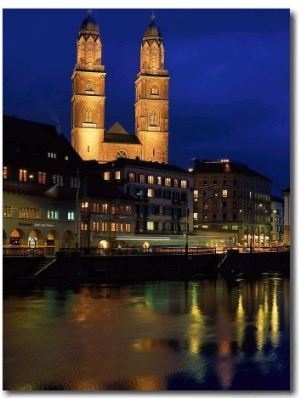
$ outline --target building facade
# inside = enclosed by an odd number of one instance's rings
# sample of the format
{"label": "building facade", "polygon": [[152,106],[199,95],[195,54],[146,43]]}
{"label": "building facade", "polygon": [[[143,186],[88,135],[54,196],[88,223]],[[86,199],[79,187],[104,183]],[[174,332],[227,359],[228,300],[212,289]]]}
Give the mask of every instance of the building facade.
{"label": "building facade", "polygon": [[284,200],[280,198],[272,196],[271,199],[271,234],[270,245],[273,246],[278,246],[283,245],[284,237]]}
{"label": "building facade", "polygon": [[138,157],[142,160],[149,161],[168,162],[169,138],[169,75],[164,65],[165,53],[161,32],[155,21],[152,13],[152,21],[145,30],[140,49],[140,69],[135,82],[135,134],[130,134],[118,123],[105,130],[105,106],[106,102],[105,85],[106,76],[105,67],[102,63],[102,46],[99,25],[90,15],[82,22],[77,40],[77,49],[76,64],[71,78],[72,82],[72,116],[71,139],[72,145],[83,160],[94,160],[103,163],[122,157],[134,159]]}
{"label": "building facade", "polygon": [[282,193],[284,197],[284,244],[289,246],[290,244],[290,211],[291,207],[290,202],[290,188],[289,188],[282,190]]}
{"label": "building facade", "polygon": [[136,216],[134,232],[134,236],[128,237],[128,244],[138,246],[146,242],[151,246],[155,245],[184,246],[189,238],[188,234],[192,235],[193,226],[192,221],[192,199],[193,177],[189,172],[178,167],[157,162],[148,162],[137,159],[132,159],[120,158],[114,161],[99,165],[101,176],[105,181],[109,181],[119,188],[125,193],[137,199],[136,210]]}
{"label": "building facade", "polygon": [[54,126],[29,121],[8,116],[4,116],[3,121],[3,247],[6,253],[12,248],[26,249],[31,248],[42,250],[47,254],[52,254],[60,249],[75,249],[85,247],[109,247],[113,245],[116,233],[127,236],[133,233],[135,222],[135,198],[130,197],[108,182],[102,180],[97,172],[98,162],[94,161],[83,161],[63,135],[56,131]]}
{"label": "building facade", "polygon": [[241,164],[225,159],[213,161],[205,160],[201,162],[196,158],[194,166],[194,213],[193,217],[194,229],[197,233],[202,244],[212,247],[231,247],[235,246],[248,247],[261,247],[270,245],[271,235],[271,180]]}

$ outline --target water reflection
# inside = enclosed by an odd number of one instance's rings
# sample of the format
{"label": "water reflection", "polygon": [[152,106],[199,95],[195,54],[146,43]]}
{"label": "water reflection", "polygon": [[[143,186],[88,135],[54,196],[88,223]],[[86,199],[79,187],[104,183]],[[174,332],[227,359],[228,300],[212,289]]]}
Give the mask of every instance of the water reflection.
{"label": "water reflection", "polygon": [[241,279],[227,280],[220,277],[190,282],[158,282],[129,285],[83,285],[76,288],[38,288],[25,291],[5,292],[3,306],[3,385],[5,390],[69,390],[86,391],[107,390],[111,391],[124,390],[158,391],[167,390],[289,390],[289,367],[290,281],[275,275],[265,275],[254,282]]}

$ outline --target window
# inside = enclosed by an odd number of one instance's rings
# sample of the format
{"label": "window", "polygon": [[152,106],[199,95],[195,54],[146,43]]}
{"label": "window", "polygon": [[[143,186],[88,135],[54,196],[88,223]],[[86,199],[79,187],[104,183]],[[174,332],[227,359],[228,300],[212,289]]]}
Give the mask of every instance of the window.
{"label": "window", "polygon": [[120,180],[121,178],[121,172],[119,171],[115,171],[115,177],[114,175],[115,180]]}
{"label": "window", "polygon": [[100,222],[98,221],[93,221],[93,223],[92,227],[93,231],[100,231]]}
{"label": "window", "polygon": [[28,171],[24,169],[19,169],[19,181],[21,181],[26,182],[28,179]]}
{"label": "window", "polygon": [[158,185],[162,185],[162,177],[161,176],[157,176],[157,183]]}
{"label": "window", "polygon": [[57,220],[59,219],[59,215],[58,211],[52,210],[47,210],[47,218],[53,220]]}
{"label": "window", "polygon": [[92,85],[92,80],[90,79],[89,78],[86,82],[86,91],[92,91],[93,90]]}
{"label": "window", "polygon": [[13,207],[11,206],[7,206],[3,205],[3,217],[13,217]]}
{"label": "window", "polygon": [[222,217],[223,215],[223,219],[224,221],[227,220],[227,213],[223,213]]}
{"label": "window", "polygon": [[181,180],[180,183],[180,187],[183,188],[187,188],[188,185],[186,180]]}
{"label": "window", "polygon": [[237,213],[233,213],[232,216],[233,221],[236,221],[237,219]]}
{"label": "window", "polygon": [[69,220],[75,220],[75,213],[72,211],[68,211],[68,217],[67,215],[68,219]]}
{"label": "window", "polygon": [[153,189],[149,189],[151,188],[147,189],[147,197],[153,197],[151,198],[155,197],[155,190]]}
{"label": "window", "polygon": [[56,158],[57,156],[57,154],[52,152],[48,152],[47,154],[48,158]]}
{"label": "window", "polygon": [[125,150],[120,150],[118,151],[117,152],[116,157],[119,158],[127,158],[127,154]]}
{"label": "window", "polygon": [[151,87],[151,95],[158,95],[158,87],[155,85]]}
{"label": "window", "polygon": [[198,201],[199,191],[198,190],[194,190],[193,193],[193,195],[194,201]]}
{"label": "window", "polygon": [[87,107],[85,110],[85,120],[87,123],[91,123],[93,119],[93,113],[91,108]]}
{"label": "window", "polygon": [[8,169],[5,165],[3,168],[3,179],[7,179],[8,177]]}
{"label": "window", "polygon": [[225,190],[222,190],[222,197],[227,197],[228,196],[228,192],[227,189],[223,189]]}
{"label": "window", "polygon": [[233,230],[237,231],[238,230],[238,226],[237,225],[233,225],[232,227],[232,231]]}
{"label": "window", "polygon": [[154,176],[152,175],[148,175],[147,178],[147,182],[150,184],[154,184]]}
{"label": "window", "polygon": [[80,224],[80,230],[83,231],[88,231],[88,223],[86,221],[82,221]]}
{"label": "window", "polygon": [[135,182],[135,173],[131,172],[129,173],[128,174],[128,180],[131,182]]}
{"label": "window", "polygon": [[217,217],[215,213],[211,215],[213,216],[212,217],[213,221],[216,221],[217,219]]}
{"label": "window", "polygon": [[125,231],[128,233],[132,232],[131,231],[131,224],[130,223],[126,223],[125,226]]}
{"label": "window", "polygon": [[227,186],[227,180],[223,180],[223,186]]}
{"label": "window", "polygon": [[227,202],[223,201],[222,204],[222,208],[227,208]]}
{"label": "window", "polygon": [[68,161],[69,159],[68,155],[65,155],[64,158],[65,161]]}
{"label": "window", "polygon": [[154,226],[154,222],[152,221],[147,221],[147,230],[149,231],[153,231],[155,229]]}
{"label": "window", "polygon": [[89,209],[89,203],[87,202],[82,202],[81,205],[81,212],[83,213],[87,213]]}
{"label": "window", "polygon": [[213,181],[213,186],[217,186],[217,180],[215,178]]}
{"label": "window", "polygon": [[110,172],[109,171],[105,171],[103,175],[103,179],[107,181],[111,180],[110,179]]}
{"label": "window", "polygon": [[106,222],[101,222],[101,231],[104,232],[108,232],[108,223]]}
{"label": "window", "polygon": [[178,179],[175,178],[173,181],[173,183],[174,187],[178,187],[179,186],[179,182]]}
{"label": "window", "polygon": [[237,197],[237,190],[233,190],[233,197]]}
{"label": "window", "polygon": [[207,190],[203,190],[203,197],[208,197],[208,191]]}
{"label": "window", "polygon": [[70,187],[73,188],[78,188],[76,187],[80,188],[80,179],[78,179],[75,177],[71,177],[70,182]]}
{"label": "window", "polygon": [[171,186],[171,178],[167,177],[165,179],[165,186]]}
{"label": "window", "polygon": [[228,230],[228,225],[222,225],[221,228],[223,230]]}
{"label": "window", "polygon": [[104,214],[108,214],[108,205],[107,203],[103,203],[102,205],[101,203],[101,213]]}
{"label": "window", "polygon": [[207,180],[204,180],[203,182],[203,186],[207,186],[208,184]]}
{"label": "window", "polygon": [[203,206],[203,207],[206,211],[208,208],[208,203],[204,203]]}
{"label": "window", "polygon": [[218,196],[218,193],[215,189],[213,192],[213,196],[216,197]]}
{"label": "window", "polygon": [[52,177],[52,181],[55,185],[56,184],[60,186],[63,186],[63,176],[61,175],[53,175]]}
{"label": "window", "polygon": [[145,175],[143,174],[139,174],[138,177],[138,181],[141,183],[145,183]]}
{"label": "window", "polygon": [[46,182],[46,173],[44,172],[38,172],[38,183],[41,184],[45,184]]}
{"label": "window", "polygon": [[93,203],[93,212],[96,213],[100,213],[100,203]]}

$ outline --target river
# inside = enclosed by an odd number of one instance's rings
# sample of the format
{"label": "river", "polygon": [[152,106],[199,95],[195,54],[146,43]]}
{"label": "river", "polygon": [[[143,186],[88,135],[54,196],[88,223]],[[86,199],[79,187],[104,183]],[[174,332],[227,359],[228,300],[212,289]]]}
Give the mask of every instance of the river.
{"label": "river", "polygon": [[79,284],[75,286],[56,287],[46,286],[4,291],[3,302],[3,389],[13,391],[39,391],[43,390],[82,391],[185,391],[190,390],[289,391],[291,387],[290,380],[290,279],[277,274],[266,273],[254,280],[248,280],[241,277],[223,278],[219,276],[186,282],[174,281],[160,281],[130,284]]}

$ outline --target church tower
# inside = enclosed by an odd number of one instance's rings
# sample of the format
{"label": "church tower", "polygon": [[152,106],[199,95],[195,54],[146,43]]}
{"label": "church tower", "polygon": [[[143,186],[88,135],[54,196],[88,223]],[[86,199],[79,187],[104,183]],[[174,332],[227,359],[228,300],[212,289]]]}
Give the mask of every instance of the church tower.
{"label": "church tower", "polygon": [[155,17],[152,12],[151,18],[152,20],[145,31],[141,46],[140,55],[140,71],[137,76],[135,84],[136,91],[135,110],[135,133],[142,145],[142,154],[141,159],[147,161],[157,161],[161,163],[168,163],[169,121],[169,78],[168,71],[164,69],[164,47],[162,41],[161,31],[154,21]]}
{"label": "church tower", "polygon": [[71,116],[72,120],[71,139],[72,145],[83,160],[100,160],[102,151],[102,144],[104,140],[105,104],[105,79],[106,75],[102,61],[102,46],[99,27],[97,23],[91,16],[91,11],[88,11],[88,15],[82,23],[77,40],[77,58],[75,67],[71,78],[72,82],[72,109]]}

